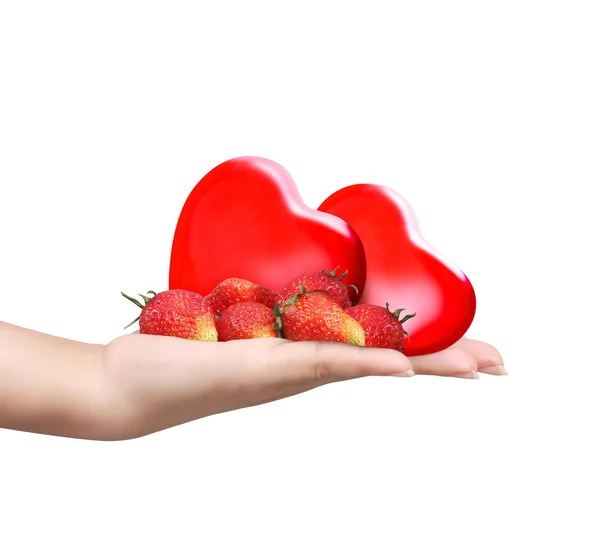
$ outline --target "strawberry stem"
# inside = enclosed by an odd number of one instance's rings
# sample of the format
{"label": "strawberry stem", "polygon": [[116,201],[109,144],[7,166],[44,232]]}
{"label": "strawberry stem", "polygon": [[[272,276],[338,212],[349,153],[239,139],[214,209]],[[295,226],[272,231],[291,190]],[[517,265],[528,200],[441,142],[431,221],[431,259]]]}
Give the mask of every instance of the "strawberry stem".
{"label": "strawberry stem", "polygon": [[331,270],[332,271],[328,273],[329,278],[330,277],[335,278],[337,277],[337,270],[338,270],[340,266],[338,266]]}
{"label": "strawberry stem", "polygon": [[288,305],[292,305],[295,304],[300,296],[306,294],[306,287],[303,285],[298,285],[297,287],[300,291],[300,293],[297,293],[292,296],[285,301],[282,306],[282,311],[283,313],[283,309]]}
{"label": "strawberry stem", "polygon": [[298,285],[297,287],[301,292],[296,294],[288,298],[281,306],[279,301],[275,303],[274,309],[274,313],[276,320],[274,327],[277,331],[280,338],[283,338],[283,324],[282,320],[283,312],[286,306],[295,304],[300,296],[306,294],[306,287],[303,285]]}
{"label": "strawberry stem", "polygon": [[[137,294],[145,301],[143,306],[137,299],[132,297],[128,295],[121,291],[121,295],[130,301],[143,310],[146,305],[157,295],[155,291],[150,290],[146,293],[154,296],[151,298],[145,295]],[[140,315],[134,320],[123,329],[128,328],[140,319]]]}
{"label": "strawberry stem", "polygon": [[397,319],[398,319],[401,312],[407,309],[403,308],[395,310],[393,313],[390,313]]}
{"label": "strawberry stem", "polygon": [[[401,308],[389,313],[397,319],[399,319],[400,313],[405,310],[407,309],[405,308]],[[409,315],[405,315],[403,319],[398,321],[402,324],[411,318],[415,317],[416,316],[416,312],[414,313]],[[389,312],[390,311],[389,304],[390,303],[386,302],[386,308]]]}
{"label": "strawberry stem", "polygon": [[131,322],[131,323],[124,327],[124,329],[126,329],[133,325],[136,322],[140,319],[140,316],[138,316],[138,317]]}
{"label": "strawberry stem", "polygon": [[348,274],[348,269],[346,269],[345,272],[342,273],[339,278],[339,281],[342,281],[344,277],[346,277]]}
{"label": "strawberry stem", "polygon": [[406,314],[402,320],[400,320],[401,325],[402,324],[404,323],[408,320],[416,316],[416,311],[415,313],[407,315]]}
{"label": "strawberry stem", "polygon": [[[307,288],[303,285],[298,285],[297,287],[300,291],[300,293],[295,294],[295,295],[288,299],[285,303],[286,304],[291,303],[288,304],[293,304],[297,301],[298,297],[307,293]],[[290,300],[290,299],[294,299],[294,301],[290,303]]]}
{"label": "strawberry stem", "polygon": [[344,285],[348,288],[353,288],[351,289],[355,290],[356,294],[359,294],[358,286],[357,288],[356,286],[352,284],[353,285]]}
{"label": "strawberry stem", "polygon": [[143,307],[140,302],[136,299],[132,297],[129,296],[123,292],[121,292],[121,295],[129,300],[139,307],[141,309],[143,309],[144,305]]}
{"label": "strawberry stem", "polygon": [[283,311],[280,307],[280,303],[281,302],[277,301],[274,307],[274,314],[276,321],[274,324],[274,328],[277,332],[279,338],[283,338],[283,333],[282,328],[283,330],[282,319]]}

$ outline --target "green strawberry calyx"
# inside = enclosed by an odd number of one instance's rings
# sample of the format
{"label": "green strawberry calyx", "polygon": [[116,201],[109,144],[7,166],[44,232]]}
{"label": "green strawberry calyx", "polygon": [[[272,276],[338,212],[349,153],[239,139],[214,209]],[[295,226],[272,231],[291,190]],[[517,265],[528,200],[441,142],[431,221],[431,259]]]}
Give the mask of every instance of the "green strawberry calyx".
{"label": "green strawberry calyx", "polygon": [[[386,308],[391,315],[398,319],[401,325],[402,324],[403,324],[408,320],[416,316],[416,312],[412,314],[408,314],[403,317],[401,321],[399,318],[401,312],[407,310],[404,308],[396,309],[394,312],[390,311],[389,304],[390,303],[386,302]],[[407,331],[403,329],[404,333],[409,339],[410,341],[410,336],[408,332]]]}
{"label": "green strawberry calyx", "polygon": [[274,328],[277,332],[279,338],[283,338],[282,317],[283,313],[282,309],[280,307],[280,301],[277,301],[274,307],[274,312],[275,318],[276,320],[274,324]]}
{"label": "green strawberry calyx", "polygon": [[359,294],[359,290],[357,286],[352,284],[350,285],[346,285],[345,284],[346,288],[351,288],[355,290],[356,294]]}
{"label": "green strawberry calyx", "polygon": [[[328,276],[341,282],[349,273],[347,268],[338,278],[337,274],[337,270],[341,267],[338,266],[329,272],[326,268],[322,269],[322,272],[327,274]],[[358,296],[359,290],[357,286],[353,284],[348,285],[343,285],[347,288],[351,288],[355,291]],[[356,305],[354,302],[351,304]]]}
{"label": "green strawberry calyx", "polygon": [[[144,301],[144,305],[141,304],[139,300],[128,295],[121,291],[121,295],[130,301],[143,310],[154,298],[157,294],[153,290],[149,290],[146,294],[152,294],[152,297],[146,296],[148,295],[138,294]],[[128,328],[140,319],[141,314],[124,328],[124,330]]]}
{"label": "green strawberry calyx", "polygon": [[274,313],[276,320],[274,327],[277,332],[279,338],[283,338],[283,325],[282,320],[283,312],[286,306],[295,304],[300,296],[304,295],[308,292],[304,285],[298,285],[297,287],[300,291],[287,299],[282,305],[280,301],[276,302],[274,309]]}
{"label": "green strawberry calyx", "polygon": [[337,280],[342,281],[344,277],[348,276],[348,269],[345,270],[338,278],[337,273],[337,272],[340,267],[341,266],[336,266],[333,270],[329,271],[326,269],[322,269],[322,272],[327,274],[330,277]]}

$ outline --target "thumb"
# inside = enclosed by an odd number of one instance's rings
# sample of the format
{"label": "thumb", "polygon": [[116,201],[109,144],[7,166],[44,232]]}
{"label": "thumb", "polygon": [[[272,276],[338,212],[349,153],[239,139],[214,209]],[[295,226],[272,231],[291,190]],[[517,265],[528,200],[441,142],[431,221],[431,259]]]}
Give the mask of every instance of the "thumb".
{"label": "thumb", "polygon": [[281,372],[282,377],[286,378],[290,381],[326,383],[368,376],[399,376],[406,377],[414,375],[413,367],[409,359],[400,352],[388,349],[365,347],[341,343],[322,341],[302,341],[296,342],[284,341],[272,349],[272,357],[285,373]]}

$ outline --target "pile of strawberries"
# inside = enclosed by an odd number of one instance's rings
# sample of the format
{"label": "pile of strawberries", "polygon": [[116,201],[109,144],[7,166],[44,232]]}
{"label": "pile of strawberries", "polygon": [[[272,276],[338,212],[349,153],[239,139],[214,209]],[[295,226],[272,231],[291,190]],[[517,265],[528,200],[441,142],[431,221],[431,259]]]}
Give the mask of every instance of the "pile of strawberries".
{"label": "pile of strawberries", "polygon": [[121,294],[142,309],[141,314],[128,327],[139,320],[140,333],[171,336],[202,341],[224,341],[270,337],[279,337],[294,341],[331,341],[403,351],[406,332],[402,325],[416,314],[409,314],[400,319],[400,313],[406,309],[389,310],[389,306],[363,304],[353,305],[347,289],[357,287],[341,283],[347,272],[338,277],[336,268],[330,272],[326,270],[305,273],[294,279],[277,292],[242,278],[229,278],[220,283],[206,297],[194,292],[177,289],[157,293],[150,291],[145,295],[139,294],[144,303],[123,293]]}

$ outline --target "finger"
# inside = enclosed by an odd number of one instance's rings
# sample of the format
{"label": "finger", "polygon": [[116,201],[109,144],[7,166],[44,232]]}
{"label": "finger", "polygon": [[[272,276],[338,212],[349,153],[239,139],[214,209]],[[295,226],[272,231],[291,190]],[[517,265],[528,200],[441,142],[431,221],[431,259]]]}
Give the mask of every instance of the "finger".
{"label": "finger", "polygon": [[459,348],[468,352],[475,357],[477,364],[477,369],[479,372],[493,375],[507,375],[508,373],[504,367],[502,357],[498,350],[485,342],[464,338],[456,343],[455,347]]}
{"label": "finger", "polygon": [[271,353],[276,362],[285,368],[285,374],[281,373],[286,379],[297,381],[318,382],[327,383],[332,381],[345,380],[368,376],[400,376],[405,377],[414,375],[412,364],[408,358],[396,350],[355,346],[347,344],[323,341],[309,341],[293,342],[287,341],[276,345]]}
{"label": "finger", "polygon": [[420,374],[466,378],[474,379],[478,378],[477,370],[478,366],[475,357],[467,350],[460,347],[452,348],[428,355],[412,357],[410,358],[416,374]]}

